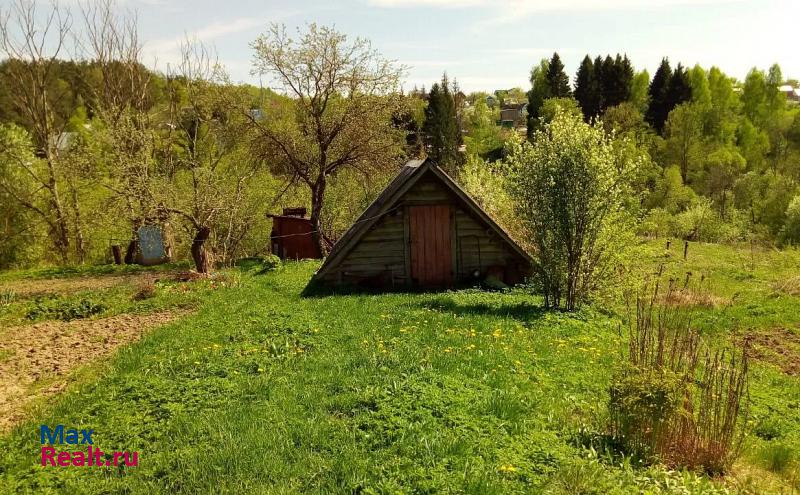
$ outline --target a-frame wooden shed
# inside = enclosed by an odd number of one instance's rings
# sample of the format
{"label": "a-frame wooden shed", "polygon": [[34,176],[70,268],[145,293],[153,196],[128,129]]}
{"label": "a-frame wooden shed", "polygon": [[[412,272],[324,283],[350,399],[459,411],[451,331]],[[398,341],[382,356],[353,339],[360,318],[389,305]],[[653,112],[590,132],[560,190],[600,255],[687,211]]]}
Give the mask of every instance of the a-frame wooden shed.
{"label": "a-frame wooden shed", "polygon": [[422,287],[428,288],[447,287],[478,282],[490,275],[508,284],[520,283],[531,271],[532,259],[484,210],[443,171],[429,160],[412,160],[407,163],[396,177],[334,246],[313,280],[326,286],[355,285],[383,288]]}

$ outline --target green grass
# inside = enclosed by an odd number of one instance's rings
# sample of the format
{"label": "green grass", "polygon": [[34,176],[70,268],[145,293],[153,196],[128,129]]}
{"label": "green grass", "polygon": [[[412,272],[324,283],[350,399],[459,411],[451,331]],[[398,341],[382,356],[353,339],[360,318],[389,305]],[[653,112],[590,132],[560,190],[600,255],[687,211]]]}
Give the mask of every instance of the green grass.
{"label": "green grass", "polygon": [[[596,306],[571,314],[541,312],[539,299],[520,292],[489,293],[474,290],[420,294],[354,294],[304,298],[300,295],[317,263],[293,263],[266,275],[243,274],[241,286],[199,293],[199,312],[160,329],[125,349],[62,396],[52,407],[0,440],[0,492],[129,493],[555,493],[723,493],[722,484],[691,473],[668,472],[658,467],[636,468],[624,461],[607,459],[578,446],[583,431],[598,431],[604,424],[608,381],[624,347],[616,314]],[[702,324],[710,340],[719,346],[729,340],[731,330],[766,330],[778,324],[798,330],[800,298],[777,294],[768,287],[777,279],[798,273],[799,253],[762,253],[753,270],[741,263],[750,252],[717,246],[692,245],[687,263],[676,252],[667,258],[660,243],[646,245],[639,259],[641,267],[667,260],[670,272],[706,273],[719,296],[739,294],[727,310],[703,310]],[[750,428],[763,425],[764,437],[750,435],[742,469],[750,478],[728,484],[758,493],[777,492],[792,482],[767,472],[758,453],[776,439],[797,453],[800,442],[800,381],[771,364],[755,363],[752,370]],[[140,467],[124,472],[39,466],[38,424],[58,424],[93,429],[97,447],[140,452]]]}

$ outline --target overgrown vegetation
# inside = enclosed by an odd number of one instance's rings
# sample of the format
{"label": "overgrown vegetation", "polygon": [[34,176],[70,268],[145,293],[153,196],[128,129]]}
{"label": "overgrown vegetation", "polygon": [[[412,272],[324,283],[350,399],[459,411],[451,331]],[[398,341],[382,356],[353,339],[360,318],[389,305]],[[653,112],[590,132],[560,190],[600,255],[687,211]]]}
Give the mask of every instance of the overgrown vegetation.
{"label": "overgrown vegetation", "polygon": [[30,320],[53,319],[65,321],[86,318],[99,314],[106,310],[105,306],[88,298],[79,298],[77,299],[48,296],[43,297],[37,297],[33,302],[33,307],[26,313],[26,318]]}
{"label": "overgrown vegetation", "polygon": [[[0,491],[166,492],[191,493],[210,491],[257,492],[267,485],[276,491],[329,492],[445,491],[470,493],[741,494],[791,493],[795,489],[800,426],[795,412],[800,390],[797,380],[765,357],[749,359],[750,421],[739,460],[721,478],[637,461],[628,456],[608,455],[601,445],[574,441],[586,429],[607,434],[609,390],[629,337],[618,332],[625,315],[588,306],[572,313],[543,311],[541,299],[517,290],[487,293],[477,290],[422,294],[354,294],[307,298],[300,295],[317,263],[291,263],[259,276],[260,262],[221,272],[225,280],[208,278],[189,283],[160,281],[157,296],[137,304],[153,304],[174,294],[200,302],[198,313],[148,335],[101,366],[102,374],[87,373],[62,396],[0,441]],[[668,251],[662,241],[641,245],[629,269],[649,272],[664,262],[664,277],[684,280],[686,272],[705,274],[709,291],[732,302],[724,310],[693,305],[692,323],[709,349],[723,349],[738,341],[746,329],[798,328],[797,297],[773,293],[769,285],[792,274],[800,261],[796,252],[691,244],[687,261],[676,242]],[[118,477],[99,471],[43,470],[38,462],[39,440],[31,433],[41,424],[60,423],[94,429],[97,448],[140,451],[141,466]],[[135,288],[130,286],[119,300],[128,303]],[[774,444],[786,446],[795,453],[788,455]]]}
{"label": "overgrown vegetation", "polygon": [[671,279],[663,295],[658,281],[650,294],[640,295],[635,299],[628,345],[628,360],[616,373],[610,389],[610,410],[612,434],[630,454],[647,459],[653,456],[672,466],[704,471],[711,474],[721,474],[727,471],[739,454],[744,434],[743,425],[747,418],[748,394],[748,355],[746,347],[728,352],[710,349],[703,344],[692,317],[698,304],[689,298],[675,305],[673,295],[677,290],[698,294],[697,290],[686,286],[680,289]]}

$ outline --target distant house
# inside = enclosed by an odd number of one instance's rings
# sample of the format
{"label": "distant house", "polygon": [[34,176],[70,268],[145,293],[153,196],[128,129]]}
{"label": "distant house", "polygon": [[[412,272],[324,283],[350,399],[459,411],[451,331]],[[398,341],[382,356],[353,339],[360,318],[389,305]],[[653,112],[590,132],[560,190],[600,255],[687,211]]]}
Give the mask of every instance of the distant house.
{"label": "distant house", "polygon": [[531,273],[533,262],[529,255],[464,191],[444,172],[430,160],[412,160],[405,165],[398,175],[339,240],[313,278],[313,282],[326,286],[357,285],[389,289],[406,287],[441,288],[477,282],[491,278],[507,284],[519,283]]}
{"label": "distant house", "polygon": [[526,115],[527,103],[523,103],[519,104],[510,104],[502,106],[500,113],[500,125],[504,127],[515,128],[525,125]]}
{"label": "distant house", "polygon": [[786,96],[787,100],[793,101],[800,102],[800,88],[794,88],[793,86],[786,84],[788,85],[783,85],[779,87],[779,91]]}

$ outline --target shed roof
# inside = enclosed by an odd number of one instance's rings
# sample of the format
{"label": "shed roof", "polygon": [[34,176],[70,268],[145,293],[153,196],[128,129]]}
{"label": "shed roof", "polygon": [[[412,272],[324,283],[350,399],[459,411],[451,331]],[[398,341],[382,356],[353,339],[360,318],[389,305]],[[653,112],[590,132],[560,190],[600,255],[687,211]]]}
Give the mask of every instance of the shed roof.
{"label": "shed roof", "polygon": [[450,177],[430,160],[409,160],[396,176],[376,199],[370,204],[362,214],[337,242],[314,277],[315,279],[321,277],[346,257],[347,253],[355,247],[359,241],[380,219],[385,214],[394,210],[397,202],[426,172],[430,172],[474,214],[490,228],[518,254],[527,262],[533,264],[533,260],[527,252],[523,249]]}

